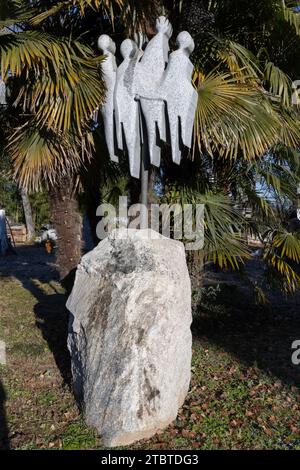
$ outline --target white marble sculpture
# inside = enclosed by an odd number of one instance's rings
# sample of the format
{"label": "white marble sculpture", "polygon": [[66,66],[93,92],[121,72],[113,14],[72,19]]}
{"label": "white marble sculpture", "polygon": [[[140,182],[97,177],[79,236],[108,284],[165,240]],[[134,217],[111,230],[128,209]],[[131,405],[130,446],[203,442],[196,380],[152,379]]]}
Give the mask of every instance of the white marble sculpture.
{"label": "white marble sculpture", "polygon": [[134,79],[135,71],[139,56],[137,43],[127,38],[121,45],[121,53],[124,59],[118,68],[114,97],[114,106],[116,129],[118,149],[125,150],[126,146],[129,156],[130,170],[132,177],[139,178],[140,172],[141,150],[139,127],[139,102],[135,100]]}
{"label": "white marble sculpture", "polygon": [[[108,149],[112,160],[117,161],[118,150],[127,150],[130,164],[130,172],[133,177],[139,178],[141,165],[141,148],[143,144],[148,146],[150,163],[159,167],[161,158],[161,142],[167,142],[169,135],[172,152],[172,158],[175,163],[180,164],[182,145],[191,148],[193,126],[198,97],[197,93],[192,84],[193,65],[189,58],[194,49],[194,41],[188,32],[183,32],[178,35],[177,42],[178,49],[169,55],[169,42],[173,31],[170,22],[164,17],[159,17],[156,22],[156,29],[157,33],[142,51],[142,44],[145,44],[145,37],[141,35],[136,37],[139,44],[129,39],[125,40],[120,47],[123,61],[116,71],[115,46],[112,40],[106,35],[100,36],[98,44],[100,48],[107,57],[104,63],[103,71],[107,90],[107,97],[102,112]],[[148,142],[143,142],[146,137]]]}
{"label": "white marble sculpture", "polygon": [[147,46],[144,54],[138,64],[136,78],[136,95],[140,102],[142,111],[145,121],[147,132],[149,150],[150,162],[154,165],[159,167],[161,149],[159,143],[159,139],[166,142],[166,123],[164,107],[164,102],[155,98],[168,61],[169,45],[169,40],[172,35],[172,26],[166,18],[160,17],[156,23],[156,27],[157,33]]}
{"label": "white marble sculpture", "polygon": [[116,81],[117,65],[115,56],[116,46],[112,39],[107,35],[101,35],[98,41],[98,47],[102,50],[106,57],[105,61],[103,63],[102,68],[104,79],[106,86],[106,99],[101,111],[103,117],[104,127],[107,145],[111,160],[117,162],[118,162],[118,157],[115,153],[115,142],[114,119],[114,93]]}
{"label": "white marble sculpture", "polygon": [[171,53],[166,71],[164,73],[162,81],[156,92],[167,104],[167,109],[170,129],[173,160],[175,163],[180,164],[181,156],[181,152],[180,145],[181,141],[187,147],[191,148],[193,126],[198,97],[197,93],[191,82],[193,70],[193,65],[189,59],[190,54],[193,52],[195,46],[192,38],[188,32],[181,32],[177,38],[178,51]]}

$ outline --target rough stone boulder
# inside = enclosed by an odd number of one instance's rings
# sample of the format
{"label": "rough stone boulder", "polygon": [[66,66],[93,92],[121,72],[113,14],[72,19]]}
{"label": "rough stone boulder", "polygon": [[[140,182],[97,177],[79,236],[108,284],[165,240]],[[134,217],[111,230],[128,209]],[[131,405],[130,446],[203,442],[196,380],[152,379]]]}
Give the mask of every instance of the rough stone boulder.
{"label": "rough stone boulder", "polygon": [[191,291],[183,244],[164,237],[150,230],[130,230],[120,229],[113,232],[91,252],[84,256],[78,268],[74,287],[67,303],[70,314],[68,346],[71,354],[74,391],[83,408],[87,424],[96,428],[102,436],[106,446],[127,445],[135,441],[150,437],[173,421],[183,403],[189,388],[191,364]]}

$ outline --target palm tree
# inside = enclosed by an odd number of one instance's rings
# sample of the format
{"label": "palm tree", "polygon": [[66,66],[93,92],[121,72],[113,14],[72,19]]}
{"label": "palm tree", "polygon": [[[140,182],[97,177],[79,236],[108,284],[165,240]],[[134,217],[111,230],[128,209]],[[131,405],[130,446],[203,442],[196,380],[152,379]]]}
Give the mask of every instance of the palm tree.
{"label": "palm tree", "polygon": [[[260,158],[277,145],[295,147],[298,141],[299,129],[297,113],[289,105],[291,82],[285,73],[251,46],[252,53],[247,48],[248,44],[241,44],[239,31],[227,34],[221,28],[227,2],[196,1],[192,0],[156,2],[124,0],[86,0],[30,2],[11,0],[2,14],[0,41],[1,74],[6,81],[13,75],[10,103],[20,111],[16,128],[9,140],[13,164],[13,176],[26,188],[35,190],[42,184],[49,188],[55,224],[59,235],[59,261],[61,276],[64,277],[77,266],[81,252],[80,221],[77,203],[78,175],[84,163],[89,168],[94,143],[89,122],[91,113],[103,101],[105,92],[101,77],[101,59],[83,39],[90,11],[103,23],[103,12],[111,18],[115,33],[122,37],[122,24],[129,34],[141,28],[150,31],[149,24],[162,8],[182,9],[181,21],[177,21],[178,28],[186,25],[195,34],[198,46],[194,55],[196,66],[194,81],[199,93],[199,102],[195,124],[195,143],[193,153],[195,161],[210,159],[214,161],[226,160],[230,167],[232,160],[243,159],[251,161]],[[294,25],[296,31],[295,13],[280,2],[275,2],[283,18]],[[221,259],[217,251],[223,237],[214,235],[213,248],[209,249],[215,259]],[[211,200],[215,194],[210,187],[205,187],[200,199]],[[219,251],[225,253],[224,260],[235,259],[234,250],[229,255],[223,243]],[[233,247],[238,258],[242,258],[243,248],[234,240]],[[222,188],[227,204],[231,205],[226,188]],[[225,201],[216,201],[215,207],[224,207]],[[243,12],[236,6],[234,14]],[[228,24],[234,20],[228,14]],[[231,226],[229,234],[235,233]],[[204,174],[197,171],[199,178]]]}
{"label": "palm tree", "polygon": [[14,131],[9,137],[9,149],[13,164],[13,176],[24,189],[32,191],[44,186],[51,188],[50,198],[54,221],[59,239],[58,263],[62,279],[77,266],[80,256],[81,237],[80,232],[81,228],[76,195],[74,177],[85,159],[90,158],[93,143],[91,132],[88,125],[93,110],[103,102],[105,89],[101,77],[100,65],[102,58],[95,56],[94,52],[83,42],[66,37],[57,37],[42,29],[33,29],[30,24],[30,19],[33,13],[26,2],[12,1],[5,17],[0,23],[0,57],[2,78],[8,82],[11,92],[7,113],[17,107],[19,115]]}
{"label": "palm tree", "polygon": [[62,279],[75,269],[79,261],[81,252],[81,219],[78,209],[77,193],[79,184],[77,176],[84,166],[88,166],[94,153],[94,141],[90,124],[90,119],[94,110],[101,105],[105,97],[105,88],[101,76],[101,58],[81,37],[77,40],[76,33],[82,37],[82,23],[89,10],[99,11],[100,19],[104,22],[104,15],[109,15],[113,24],[116,14],[121,20],[125,19],[128,30],[139,27],[156,13],[152,2],[113,0],[84,0],[63,1],[27,2],[23,0],[10,0],[0,12],[0,56],[1,76],[11,87],[8,113],[17,107],[18,118],[14,131],[9,137],[9,149],[13,164],[13,176],[23,188],[29,191],[35,191],[43,186],[48,188],[53,221],[58,234],[58,253],[57,258],[60,274]]}
{"label": "palm tree", "polygon": [[[206,201],[206,240],[205,249],[197,256],[198,280],[202,278],[202,268],[206,261],[213,261],[221,266],[236,266],[247,257],[245,243],[238,237],[240,230],[237,226],[236,209],[251,208],[252,218],[237,222],[244,232],[250,231],[260,234],[270,229],[272,233],[283,232],[277,213],[259,189],[258,182],[263,181],[279,198],[285,197],[292,201],[299,179],[299,171],[289,166],[288,149],[297,149],[299,145],[299,129],[298,110],[291,106],[292,80],[287,74],[292,70],[287,58],[289,42],[300,51],[298,14],[279,0],[271,2],[262,0],[256,3],[254,15],[253,5],[242,1],[218,2],[191,0],[181,2],[173,1],[171,6],[181,10],[181,20],[178,27],[186,26],[196,37],[196,49],[194,55],[196,68],[194,80],[200,94],[194,132],[195,143],[192,157],[194,161],[188,165],[188,172],[167,169],[166,179],[167,194],[170,202]],[[300,285],[298,276],[287,255],[290,251],[271,245],[275,238],[268,236],[263,260],[280,274],[284,287],[293,290]],[[218,202],[221,193],[227,200],[227,214],[231,213],[231,221],[219,219]],[[223,234],[230,234],[229,225],[237,238],[234,246]],[[286,41],[285,57],[279,56],[280,45]],[[270,252],[275,248],[279,262],[274,262]],[[299,245],[299,238],[294,236],[294,245]],[[299,162],[299,155],[295,150],[294,155]],[[278,172],[279,159],[282,172]],[[284,66],[285,73],[277,64]],[[270,154],[273,161],[270,165]],[[291,235],[288,239],[291,244]]]}

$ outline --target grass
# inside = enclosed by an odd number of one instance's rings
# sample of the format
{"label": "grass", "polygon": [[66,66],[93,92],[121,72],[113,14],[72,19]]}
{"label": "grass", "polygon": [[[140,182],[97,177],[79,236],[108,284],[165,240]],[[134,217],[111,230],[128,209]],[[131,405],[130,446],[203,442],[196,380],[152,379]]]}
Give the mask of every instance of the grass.
{"label": "grass", "polygon": [[[192,383],[187,399],[176,420],[169,428],[148,440],[136,444],[129,448],[142,449],[300,449],[300,418],[299,369],[290,363],[290,346],[300,328],[296,308],[287,312],[250,306],[246,299],[247,309],[240,304],[243,297],[235,293],[233,302],[232,291],[225,286],[212,301],[207,302],[203,299],[203,307],[194,324]],[[55,330],[49,333],[49,318],[53,319],[50,328],[62,327],[64,298],[60,287],[54,283],[32,281],[32,287],[13,278],[0,278],[0,339],[7,343],[7,366],[0,366],[0,417],[2,421],[0,428],[0,446],[16,449],[101,449],[101,440],[93,430],[86,427],[70,391],[60,373],[59,368],[67,367],[66,360],[55,353]],[[6,395],[5,406],[1,412],[1,393]],[[2,439],[4,434],[8,434],[8,440]]]}

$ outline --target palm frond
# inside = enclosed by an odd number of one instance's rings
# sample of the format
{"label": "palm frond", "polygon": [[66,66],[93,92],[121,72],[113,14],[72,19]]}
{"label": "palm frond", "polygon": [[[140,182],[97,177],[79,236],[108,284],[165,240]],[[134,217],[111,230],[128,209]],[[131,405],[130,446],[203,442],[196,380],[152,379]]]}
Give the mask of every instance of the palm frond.
{"label": "palm frond", "polygon": [[[247,205],[252,209],[255,214],[258,214],[265,219],[267,218],[271,218],[275,217],[274,209],[271,204],[268,198],[267,198],[262,194],[254,187],[245,187],[243,184],[242,189],[243,193],[247,198]],[[258,180],[259,183],[259,177]]]}
{"label": "palm frond", "polygon": [[26,21],[27,21],[32,17],[33,7],[23,0],[10,0],[2,3],[0,9],[0,31],[6,28],[10,28],[17,24],[19,25]]}
{"label": "palm frond", "polygon": [[249,256],[249,252],[241,234],[241,228],[244,222],[240,213],[233,207],[233,203],[228,196],[221,193],[216,194],[209,190],[204,193],[200,193],[196,183],[196,186],[182,185],[178,185],[168,188],[164,198],[168,204],[180,203],[183,207],[186,204],[200,204],[204,205],[204,249],[203,253],[206,261],[211,261],[222,268],[232,267],[234,269],[238,269]]}
{"label": "palm frond", "polygon": [[230,267],[238,270],[249,256],[249,252],[246,246],[245,241],[241,235],[241,230],[244,223],[240,213],[233,207],[233,204],[229,197],[223,194],[216,194],[208,191],[200,198],[205,208],[205,235],[204,256],[207,261],[212,261],[221,268],[225,268]]}
{"label": "palm frond", "polygon": [[240,44],[231,40],[216,38],[215,39],[217,46],[217,56],[221,62],[225,64],[230,72],[239,76],[241,79],[245,77],[249,80],[249,77],[256,79],[262,75],[262,73],[257,63],[256,57],[247,49]]}
{"label": "palm frond", "polygon": [[287,115],[283,118],[279,111],[274,108],[267,95],[255,85],[243,83],[228,74],[214,72],[205,76],[196,71],[194,80],[199,96],[195,122],[194,137],[200,151],[206,151],[212,155],[215,151],[222,156],[234,158],[241,152],[247,160],[263,155],[266,151],[280,141],[293,147],[298,137],[298,124]]}
{"label": "palm frond", "polygon": [[287,6],[285,1],[283,0],[282,1],[282,10],[285,20],[294,28],[297,35],[300,35],[300,19],[299,12],[295,11],[295,9]]}
{"label": "palm frond", "polygon": [[76,174],[84,161],[88,161],[92,152],[93,144],[92,135],[87,132],[80,139],[71,134],[54,132],[50,130],[38,126],[36,122],[29,121],[29,123],[17,129],[11,138],[8,149],[12,160],[13,166],[12,175],[14,179],[18,181],[21,186],[32,192],[40,190],[43,185],[52,185],[62,178]]}
{"label": "palm frond", "polygon": [[81,15],[84,15],[87,9],[92,9],[97,10],[103,8],[110,16],[113,22],[115,15],[115,10],[116,8],[120,9],[124,5],[125,1],[123,0],[66,0],[64,1],[59,1],[52,7],[38,14],[31,19],[31,24],[35,26],[39,24],[49,17],[57,14],[63,10],[67,10],[74,13],[77,9]]}
{"label": "palm frond", "polygon": [[148,33],[148,29],[152,30],[155,23],[155,19],[158,17],[161,12],[162,2],[159,0],[126,0],[121,10],[121,21],[124,25],[128,33],[132,35],[135,31],[136,32],[140,31]]}
{"label": "palm frond", "polygon": [[269,89],[272,94],[279,97],[281,101],[284,106],[289,107],[291,104],[292,86],[292,82],[290,78],[280,69],[272,62],[268,62],[265,67],[264,76],[265,80],[269,86]]}
{"label": "palm frond", "polygon": [[264,259],[268,266],[273,269],[276,274],[280,276],[285,291],[292,293],[296,291],[300,286],[300,277],[295,266],[299,265],[300,261],[300,239],[298,233],[291,233],[284,230],[277,230],[273,231],[270,231],[268,235],[269,238],[264,251]]}
{"label": "palm frond", "polygon": [[292,261],[296,263],[300,263],[300,240],[298,236],[294,233],[288,232],[283,231],[276,234],[275,235],[272,241],[274,248],[280,249],[280,254],[283,258],[285,256]]}
{"label": "palm frond", "polygon": [[265,191],[269,194],[273,193],[279,197],[283,196],[287,198],[292,201],[296,199],[297,189],[299,182],[299,178],[290,168],[287,164],[281,164],[274,162],[270,157],[269,161],[264,162],[260,165],[256,165],[257,173],[257,181],[261,186],[265,188]]}
{"label": "palm frond", "polygon": [[84,15],[88,9],[101,10],[109,17],[113,26],[116,18],[118,17],[125,26],[128,32],[132,33],[138,31],[145,31],[148,25],[154,21],[161,9],[161,4],[160,0],[67,0],[56,3],[53,7],[38,14],[33,18],[31,20],[31,25],[36,26],[51,16],[55,15],[66,9],[73,14],[78,11],[81,15]]}

